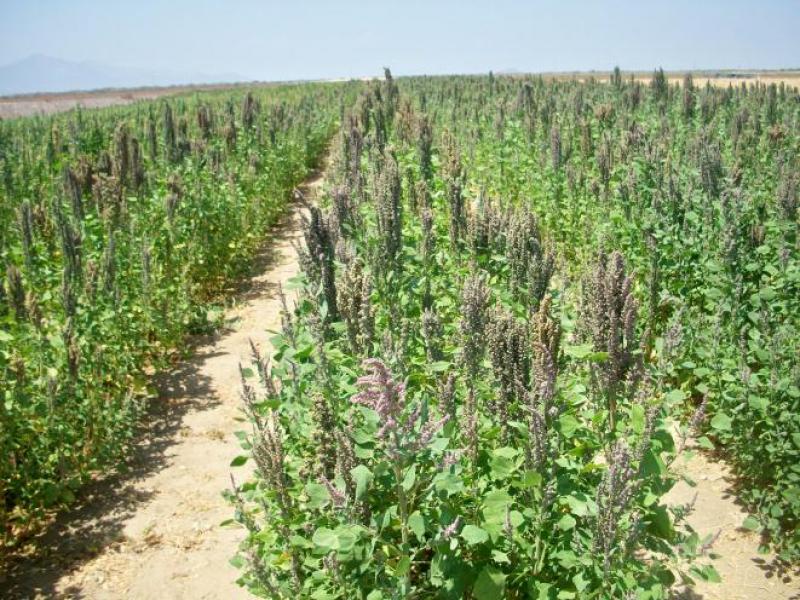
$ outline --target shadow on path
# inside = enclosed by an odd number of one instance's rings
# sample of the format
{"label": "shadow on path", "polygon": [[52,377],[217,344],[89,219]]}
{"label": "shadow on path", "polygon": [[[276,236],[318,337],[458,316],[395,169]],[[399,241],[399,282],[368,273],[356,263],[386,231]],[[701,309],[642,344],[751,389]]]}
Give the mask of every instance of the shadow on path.
{"label": "shadow on path", "polygon": [[[122,540],[124,524],[136,511],[139,506],[146,503],[155,495],[155,491],[138,489],[134,484],[169,465],[171,459],[169,448],[179,441],[184,416],[189,412],[213,407],[219,402],[210,387],[210,381],[200,374],[200,365],[215,354],[198,350],[209,341],[209,335],[191,339],[192,357],[169,372],[156,376],[153,381],[159,391],[159,400],[151,401],[131,456],[116,472],[88,484],[82,491],[78,504],[58,516],[35,540],[36,551],[34,556],[12,558],[0,583],[0,598],[57,598],[56,585],[60,578],[101,553],[108,547]],[[64,595],[73,598],[83,597],[76,590],[67,590]]]}

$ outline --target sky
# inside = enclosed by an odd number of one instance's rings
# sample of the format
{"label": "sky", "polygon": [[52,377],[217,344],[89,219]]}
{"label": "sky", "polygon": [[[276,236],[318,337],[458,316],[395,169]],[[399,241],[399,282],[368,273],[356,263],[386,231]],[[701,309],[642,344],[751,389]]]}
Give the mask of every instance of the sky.
{"label": "sky", "polygon": [[484,73],[490,70],[536,72],[583,70],[607,70],[618,64],[623,70],[726,68],[800,68],[800,0],[678,0],[668,1],[630,0],[474,1],[470,0],[386,1],[260,0],[0,0],[0,66],[37,53],[71,61],[91,60],[117,66],[199,73],[236,73],[248,79],[277,80],[348,77],[380,74],[383,66],[390,66],[394,74]]}

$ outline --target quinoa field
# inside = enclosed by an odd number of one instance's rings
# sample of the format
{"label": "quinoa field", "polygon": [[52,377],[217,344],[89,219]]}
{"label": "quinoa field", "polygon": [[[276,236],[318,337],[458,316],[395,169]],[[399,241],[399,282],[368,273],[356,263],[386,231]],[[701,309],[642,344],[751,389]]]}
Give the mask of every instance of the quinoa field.
{"label": "quinoa field", "polygon": [[[354,599],[550,599],[800,598],[800,510],[800,91],[790,82],[694,83],[691,74],[678,81],[662,72],[571,77],[511,75],[393,77],[387,68],[383,79],[192,90],[116,106],[0,120],[0,566],[9,597]],[[214,420],[183,422],[168,439],[164,463],[136,470],[158,420],[174,412],[164,378]],[[96,504],[132,468],[144,497],[111,530],[80,544],[123,499]],[[714,524],[715,512],[736,515],[728,530]],[[712,486],[711,473],[725,473],[725,492]],[[200,374],[210,377],[212,392],[199,390]]]}

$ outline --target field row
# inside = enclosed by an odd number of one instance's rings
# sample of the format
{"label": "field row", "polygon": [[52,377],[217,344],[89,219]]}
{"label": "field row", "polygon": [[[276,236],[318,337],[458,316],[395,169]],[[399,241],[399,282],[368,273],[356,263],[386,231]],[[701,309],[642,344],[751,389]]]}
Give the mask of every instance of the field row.
{"label": "field row", "polygon": [[0,121],[0,254],[4,263],[0,300],[0,455],[0,525],[6,545],[14,545],[48,509],[70,502],[83,481],[113,465],[124,453],[146,401],[148,374],[167,365],[187,334],[212,328],[218,311],[209,311],[210,302],[222,296],[229,282],[247,271],[252,254],[262,243],[267,229],[282,212],[292,190],[319,161],[334,127],[345,86],[291,86],[254,95],[248,92],[207,94],[91,112],[75,111],[51,117]]}

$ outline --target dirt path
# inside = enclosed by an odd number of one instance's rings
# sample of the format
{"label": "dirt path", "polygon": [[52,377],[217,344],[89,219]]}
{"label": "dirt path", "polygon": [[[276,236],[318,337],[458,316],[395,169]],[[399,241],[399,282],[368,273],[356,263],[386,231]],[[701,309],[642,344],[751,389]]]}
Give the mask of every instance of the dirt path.
{"label": "dirt path", "polygon": [[710,460],[705,454],[696,453],[688,459],[679,459],[675,467],[678,474],[683,474],[697,484],[693,487],[684,481],[679,482],[667,496],[666,500],[670,505],[688,504],[694,500],[694,509],[687,522],[699,533],[701,539],[707,534],[718,535],[710,551],[720,557],[712,562],[723,580],[719,583],[699,582],[692,590],[683,590],[675,597],[686,600],[769,600],[800,599],[800,575],[796,570],[787,572],[775,559],[774,555],[762,555],[758,553],[759,535],[740,528],[748,513],[736,501],[732,488],[734,477],[725,463]]}
{"label": "dirt path", "polygon": [[[223,528],[218,525],[233,514],[220,492],[229,486],[230,462],[240,451],[234,432],[247,428],[241,421],[239,363],[250,366],[250,339],[265,353],[269,351],[268,329],[280,329],[278,285],[298,273],[297,257],[291,242],[300,236],[299,203],[295,205],[257,261],[257,272],[226,314],[226,329],[199,341],[191,357],[161,381],[161,400],[132,462],[131,471],[94,486],[84,505],[66,515],[45,535],[43,555],[33,564],[21,564],[8,576],[6,594],[0,580],[0,596],[29,598],[144,599],[232,599],[249,597],[235,582],[238,571],[228,564],[244,534],[237,528]],[[322,176],[317,174],[301,188],[308,199],[314,196],[321,186]]]}

